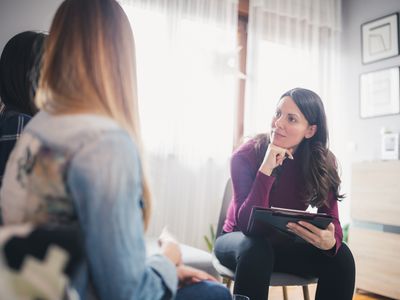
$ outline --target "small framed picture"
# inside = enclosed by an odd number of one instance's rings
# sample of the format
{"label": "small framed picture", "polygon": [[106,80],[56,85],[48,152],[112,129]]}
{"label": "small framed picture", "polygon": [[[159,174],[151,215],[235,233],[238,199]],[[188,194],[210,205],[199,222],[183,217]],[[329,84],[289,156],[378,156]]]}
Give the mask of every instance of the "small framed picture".
{"label": "small framed picture", "polygon": [[361,25],[362,45],[362,61],[364,64],[391,57],[399,54],[398,18],[399,19],[398,12],[366,23]]}
{"label": "small framed picture", "polygon": [[382,136],[382,159],[385,160],[398,160],[399,158],[399,133],[384,133]]}
{"label": "small framed picture", "polygon": [[361,118],[367,118],[388,115],[396,114],[400,113],[400,72],[399,67],[393,67],[391,68],[385,69],[367,73],[361,74],[360,79],[360,114]]}

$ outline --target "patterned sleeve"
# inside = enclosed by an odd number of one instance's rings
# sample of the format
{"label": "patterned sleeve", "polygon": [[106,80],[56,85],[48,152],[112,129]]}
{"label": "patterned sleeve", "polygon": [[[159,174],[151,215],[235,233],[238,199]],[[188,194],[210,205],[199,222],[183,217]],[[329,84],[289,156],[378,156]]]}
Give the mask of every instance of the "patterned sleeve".
{"label": "patterned sleeve", "polygon": [[104,135],[99,141],[91,143],[83,148],[72,161],[68,177],[68,185],[75,203],[78,215],[84,234],[90,271],[96,288],[102,299],[163,299],[167,297],[172,297],[176,290],[177,284],[176,268],[170,261],[163,256],[154,256],[147,260],[146,256],[142,215],[142,189],[140,160],[134,144],[127,134],[114,132]]}

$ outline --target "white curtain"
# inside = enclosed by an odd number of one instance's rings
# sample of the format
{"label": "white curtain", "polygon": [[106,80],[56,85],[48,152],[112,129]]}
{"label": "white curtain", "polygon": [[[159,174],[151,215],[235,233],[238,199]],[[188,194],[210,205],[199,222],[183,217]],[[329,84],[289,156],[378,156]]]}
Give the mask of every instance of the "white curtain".
{"label": "white curtain", "polygon": [[165,225],[183,242],[202,248],[206,246],[203,238],[209,231],[209,226],[217,223],[224,185],[229,175],[229,158],[232,150],[234,107],[237,95],[238,58],[236,49],[237,19],[237,0],[127,0],[120,1],[130,19],[135,36],[140,113],[143,136],[153,197],[154,207],[149,235],[157,235]]}
{"label": "white curtain", "polygon": [[328,116],[333,113],[333,102],[337,94],[337,82],[336,77],[339,71],[339,38],[341,19],[341,0],[250,0],[249,14],[246,98],[244,129],[246,136],[268,131],[272,114],[281,95],[288,90],[295,87],[302,87],[311,89],[318,93],[323,100]]}
{"label": "white curtain", "polygon": [[[245,118],[244,123],[245,136],[251,136],[257,133],[269,131],[270,122],[280,96],[289,89],[296,87],[308,88],[318,93],[322,97],[327,115],[330,138],[330,148],[337,157],[339,165],[339,171],[343,183],[341,191],[347,194],[350,177],[348,171],[349,161],[344,145],[340,123],[344,115],[339,106],[335,105],[335,99],[341,96],[340,87],[340,64],[341,0],[250,0],[249,15]],[[350,218],[350,201],[344,201],[339,204],[341,219],[344,225]]]}

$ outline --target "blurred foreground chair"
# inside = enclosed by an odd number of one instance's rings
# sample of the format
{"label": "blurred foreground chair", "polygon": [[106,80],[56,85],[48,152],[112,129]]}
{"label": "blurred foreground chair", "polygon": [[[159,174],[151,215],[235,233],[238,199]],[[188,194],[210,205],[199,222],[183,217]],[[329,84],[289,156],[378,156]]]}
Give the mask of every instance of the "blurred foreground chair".
{"label": "blurred foreground chair", "polygon": [[84,258],[83,244],[79,230],[75,228],[57,228],[53,227],[49,228],[33,228],[31,225],[26,224],[22,225],[0,226],[0,243],[1,247],[0,258],[0,299],[41,299],[50,300],[54,299],[73,300],[79,300],[78,294],[71,288],[70,284],[73,277],[82,265]]}
{"label": "blurred foreground chair", "polygon": [[[183,263],[189,266],[194,267],[207,272],[217,278],[221,277],[214,267],[212,261],[212,255],[208,252],[198,248],[183,244],[179,244],[182,252],[182,257]],[[159,246],[158,248],[157,238],[147,238],[146,241],[147,254],[150,255],[155,254],[159,252]]]}
{"label": "blurred foreground chair", "polygon": [[[270,286],[282,286],[283,290],[283,294],[284,300],[288,300],[287,289],[288,286],[302,286],[303,292],[304,300],[310,300],[308,285],[318,282],[318,278],[310,277],[301,277],[293,274],[274,272],[271,277]],[[217,230],[217,237],[221,235],[228,207],[230,202],[232,198],[232,183],[230,178],[226,185],[220,212]],[[224,280],[228,287],[230,287],[235,275],[235,270],[232,270],[222,265],[213,253],[212,257],[212,261],[213,265],[217,271]]]}

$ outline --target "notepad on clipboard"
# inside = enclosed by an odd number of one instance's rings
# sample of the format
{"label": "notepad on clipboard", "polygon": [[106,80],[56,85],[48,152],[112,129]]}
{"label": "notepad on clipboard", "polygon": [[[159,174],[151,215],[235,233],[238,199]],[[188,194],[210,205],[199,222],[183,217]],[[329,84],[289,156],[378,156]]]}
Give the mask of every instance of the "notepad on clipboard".
{"label": "notepad on clipboard", "polygon": [[269,208],[253,207],[250,217],[247,230],[248,234],[255,235],[264,235],[274,237],[282,237],[282,234],[297,241],[304,241],[293,233],[289,231],[286,225],[290,222],[296,223],[300,221],[308,222],[321,229],[326,229],[328,225],[332,222],[332,218],[330,215],[323,213],[312,213],[304,211],[273,207]]}

